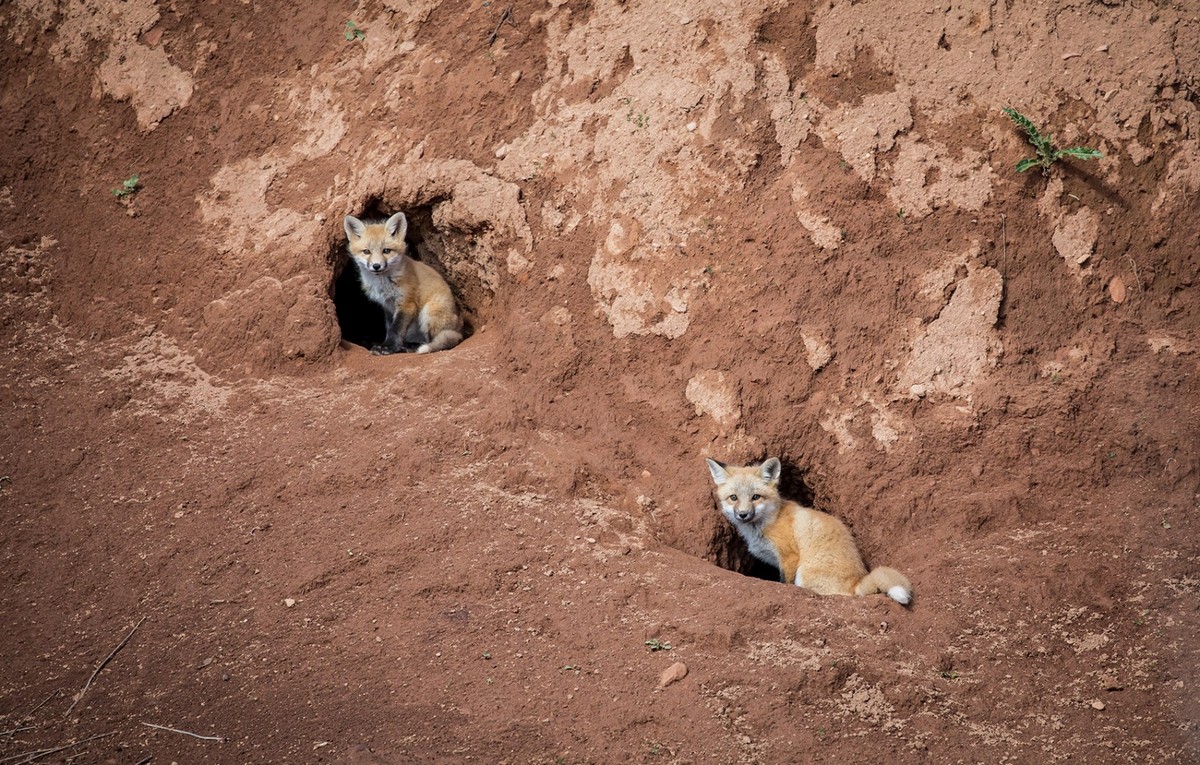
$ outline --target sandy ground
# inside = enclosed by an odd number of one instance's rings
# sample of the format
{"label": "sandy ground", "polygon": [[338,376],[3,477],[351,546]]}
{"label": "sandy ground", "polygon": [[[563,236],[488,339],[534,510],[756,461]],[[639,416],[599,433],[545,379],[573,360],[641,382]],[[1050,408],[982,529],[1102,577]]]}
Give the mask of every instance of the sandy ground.
{"label": "sandy ground", "polygon": [[[899,763],[1200,763],[1198,500],[1200,427],[1200,13],[1193,3],[567,2],[168,3],[151,0],[16,0],[0,5],[0,334],[8,351],[0,357],[0,761],[7,763]],[[713,504],[704,456],[735,463],[780,456],[786,491],[846,521],[869,562],[901,568],[915,582],[916,602],[815,596],[754,565]],[[449,353],[373,357],[363,348],[380,329],[343,255],[342,216],[408,212],[414,252],[447,275],[469,317],[470,337]],[[1016,106],[1062,145],[1098,148],[1104,158],[1015,173],[1032,148],[1001,109]]]}

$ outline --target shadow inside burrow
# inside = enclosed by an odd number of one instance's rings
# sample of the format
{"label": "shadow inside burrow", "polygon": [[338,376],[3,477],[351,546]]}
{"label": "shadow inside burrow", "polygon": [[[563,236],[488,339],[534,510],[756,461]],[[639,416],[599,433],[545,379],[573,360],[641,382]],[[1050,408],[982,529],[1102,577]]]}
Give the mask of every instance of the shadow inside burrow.
{"label": "shadow inside burrow", "polygon": [[[744,540],[731,523],[727,521],[714,495],[711,499],[714,510],[721,519],[708,542],[706,558],[719,567],[750,577],[778,583],[781,582],[781,574],[778,568],[751,555]],[[807,507],[812,507],[814,496],[812,489],[802,478],[802,471],[792,461],[781,457],[782,469],[779,488],[781,497],[785,500],[791,500]]]}

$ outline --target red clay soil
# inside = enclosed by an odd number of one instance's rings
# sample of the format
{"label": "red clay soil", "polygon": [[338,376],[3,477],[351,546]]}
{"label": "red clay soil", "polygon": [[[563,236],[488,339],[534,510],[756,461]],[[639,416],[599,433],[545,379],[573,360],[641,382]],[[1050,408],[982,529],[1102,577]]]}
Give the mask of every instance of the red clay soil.
{"label": "red clay soil", "polygon": [[[0,5],[0,359],[0,614],[0,763],[1200,763],[1200,381],[1200,15],[1194,3],[874,2],[567,2],[164,3],[153,0],[16,0]],[[895,565],[913,579],[916,602],[821,596],[763,578],[712,502],[706,455],[736,464],[779,455],[788,492],[846,521],[869,563]],[[363,346],[380,327],[346,268],[341,217],[407,211],[415,252],[446,274],[470,316],[470,337],[448,353],[371,357]],[[1001,109],[1024,112],[1061,146],[1093,146],[1104,158],[1015,174],[1032,147]],[[660,674],[679,661],[688,674],[660,688]]]}

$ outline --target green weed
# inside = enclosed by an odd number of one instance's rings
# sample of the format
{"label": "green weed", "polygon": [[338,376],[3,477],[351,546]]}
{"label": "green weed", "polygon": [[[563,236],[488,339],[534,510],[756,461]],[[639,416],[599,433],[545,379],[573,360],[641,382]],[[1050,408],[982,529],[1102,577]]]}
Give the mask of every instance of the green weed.
{"label": "green weed", "polygon": [[626,120],[634,124],[636,128],[644,128],[648,126],[650,122],[650,118],[648,114],[644,113],[635,113],[632,108],[626,113]]}
{"label": "green weed", "polygon": [[656,637],[643,642],[648,647],[651,652],[655,652],[665,650],[672,650],[672,645],[659,639]]}
{"label": "green weed", "polygon": [[365,38],[365,30],[357,25],[355,21],[349,20],[345,22],[345,27],[344,36],[347,41],[362,40]]}
{"label": "green weed", "polygon": [[112,189],[112,193],[116,198],[120,199],[128,197],[136,193],[140,188],[138,175],[134,174],[124,181],[122,183],[121,187]]}
{"label": "green weed", "polygon": [[1035,167],[1041,167],[1043,174],[1047,176],[1053,163],[1064,157],[1069,157],[1082,160],[1098,159],[1103,156],[1098,150],[1086,147],[1075,147],[1060,149],[1055,149],[1052,143],[1050,134],[1043,135],[1030,119],[1011,107],[1006,107],[1002,111],[1027,134],[1029,143],[1035,147],[1037,157],[1023,159],[1016,164],[1015,170],[1020,173]]}

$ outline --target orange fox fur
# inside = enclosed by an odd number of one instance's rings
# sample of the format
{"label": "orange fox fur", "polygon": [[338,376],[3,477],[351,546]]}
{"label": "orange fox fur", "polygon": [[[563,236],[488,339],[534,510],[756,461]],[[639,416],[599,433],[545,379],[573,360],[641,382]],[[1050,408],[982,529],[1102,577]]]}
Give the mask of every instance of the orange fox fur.
{"label": "orange fox fur", "polygon": [[407,221],[403,213],[396,213],[383,222],[364,222],[352,216],[346,216],[344,222],[348,250],[358,268],[362,287],[367,297],[384,308],[387,322],[387,332],[384,342],[373,347],[372,353],[382,355],[413,350],[420,354],[452,348],[462,340],[462,322],[449,286],[438,272],[429,266],[408,256],[406,243]]}
{"label": "orange fox fur", "polygon": [[715,493],[723,513],[745,540],[752,555],[779,568],[782,581],[807,588],[819,594],[864,595],[884,593],[901,604],[910,604],[912,597],[911,583],[903,574],[889,567],[877,567],[868,573],[849,530],[841,521],[830,515],[782,498],[778,490],[781,462],[772,457],[759,465],[732,467],[707,458],[707,463],[716,486]]}

